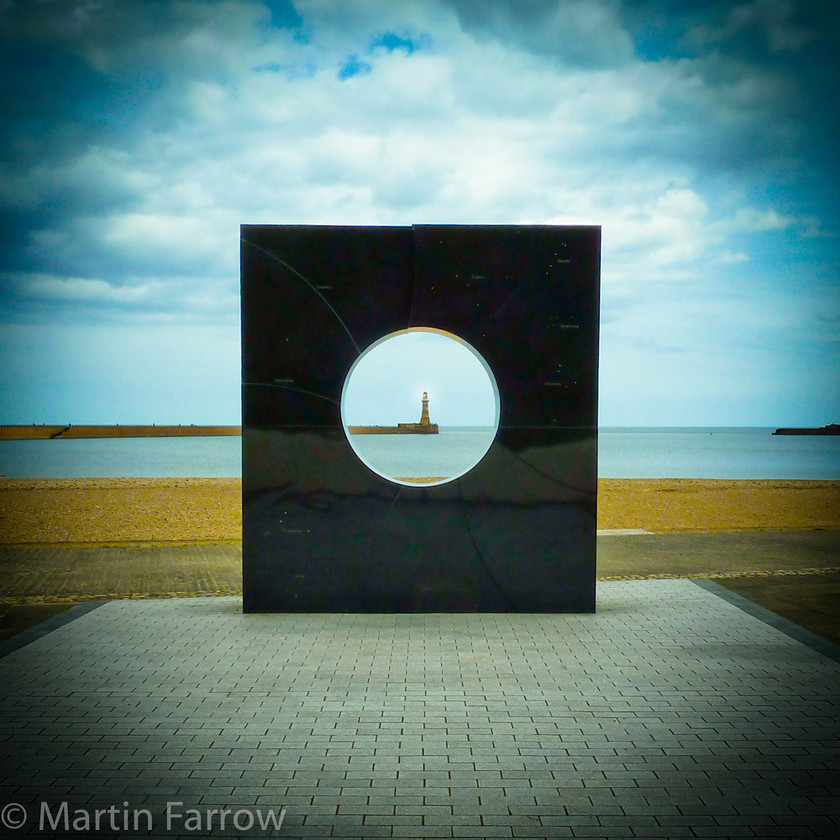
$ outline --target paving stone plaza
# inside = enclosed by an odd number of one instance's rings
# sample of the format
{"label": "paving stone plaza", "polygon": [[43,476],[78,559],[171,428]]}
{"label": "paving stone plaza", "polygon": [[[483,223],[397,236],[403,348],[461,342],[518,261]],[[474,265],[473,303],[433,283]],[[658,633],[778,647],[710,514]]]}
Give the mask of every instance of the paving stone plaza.
{"label": "paving stone plaza", "polygon": [[840,831],[840,668],[835,650],[729,596],[714,584],[680,580],[600,582],[595,615],[445,614],[399,615],[242,615],[239,597],[115,601],[73,609],[48,626],[11,640],[0,663],[3,754],[0,806],[7,836],[177,837],[392,838],[763,838],[836,837]]}

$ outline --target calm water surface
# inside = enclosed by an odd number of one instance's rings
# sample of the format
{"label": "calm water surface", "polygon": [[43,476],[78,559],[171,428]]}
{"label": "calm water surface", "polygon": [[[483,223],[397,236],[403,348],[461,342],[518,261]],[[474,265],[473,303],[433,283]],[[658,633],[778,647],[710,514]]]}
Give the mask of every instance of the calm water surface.
{"label": "calm water surface", "polygon": [[599,476],[606,478],[656,478],[795,479],[820,480],[840,479],[840,436],[773,436],[773,428],[607,428],[599,430]]}
{"label": "calm water surface", "polygon": [[[840,479],[840,436],[772,436],[773,428],[602,428],[599,432],[599,476],[607,478],[659,478],[666,477],[749,479]],[[241,475],[241,441],[239,437],[207,437],[0,441],[0,474],[10,477],[156,477],[209,476],[237,477]],[[392,463],[393,475],[449,475],[453,465],[428,451],[414,451],[404,446],[401,453],[391,453],[399,459]],[[399,438],[413,441],[410,447],[418,449],[430,439],[417,436],[385,436],[355,436],[371,447],[395,447]],[[462,464],[469,434],[457,457]]]}
{"label": "calm water surface", "polygon": [[241,438],[237,436],[153,438],[118,438],[0,441],[0,474],[10,477],[235,477],[241,476]]}
{"label": "calm water surface", "polygon": [[386,478],[407,477],[458,477],[474,467],[487,452],[496,434],[495,427],[441,427],[438,435],[355,435],[351,436],[352,446],[364,463]]}

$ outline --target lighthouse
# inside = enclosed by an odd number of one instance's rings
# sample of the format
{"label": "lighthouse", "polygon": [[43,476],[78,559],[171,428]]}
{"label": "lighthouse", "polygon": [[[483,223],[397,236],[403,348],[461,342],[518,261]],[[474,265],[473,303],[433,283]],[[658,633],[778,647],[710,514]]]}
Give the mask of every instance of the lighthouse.
{"label": "lighthouse", "polygon": [[420,426],[430,426],[430,420],[428,408],[428,393],[424,391],[422,399],[422,408],[420,422]]}
{"label": "lighthouse", "polygon": [[429,414],[428,405],[429,400],[427,392],[423,392],[421,417],[419,423],[400,423],[396,426],[347,426],[348,433],[353,435],[360,434],[439,434],[439,425],[431,423]]}

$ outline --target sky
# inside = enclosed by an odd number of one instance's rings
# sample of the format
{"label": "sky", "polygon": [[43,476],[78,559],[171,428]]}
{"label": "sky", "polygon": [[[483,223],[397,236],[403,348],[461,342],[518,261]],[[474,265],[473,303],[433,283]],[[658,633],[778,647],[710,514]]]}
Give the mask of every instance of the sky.
{"label": "sky", "polygon": [[395,425],[401,422],[420,422],[423,392],[428,393],[430,422],[443,426],[497,426],[499,409],[498,390],[485,361],[464,342],[435,331],[413,329],[399,332],[377,342],[362,354],[348,374],[342,396],[341,414],[345,425]]}
{"label": "sky", "polygon": [[0,0],[0,423],[236,423],[240,422],[239,224],[596,224],[602,226],[599,422],[604,426],[739,426],[819,425],[840,420],[839,139],[840,4],[827,0],[343,0]]}

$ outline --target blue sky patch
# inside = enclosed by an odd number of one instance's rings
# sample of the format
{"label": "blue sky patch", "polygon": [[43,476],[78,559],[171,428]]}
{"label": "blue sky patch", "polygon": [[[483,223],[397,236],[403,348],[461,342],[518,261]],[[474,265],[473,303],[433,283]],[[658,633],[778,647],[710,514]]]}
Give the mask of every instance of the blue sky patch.
{"label": "blue sky patch", "polygon": [[356,56],[350,56],[339,71],[338,75],[340,79],[345,80],[357,76],[367,75],[371,72],[372,68],[368,62],[360,59]]}
{"label": "blue sky patch", "polygon": [[415,40],[409,37],[400,35],[394,32],[385,32],[373,41],[371,48],[384,47],[390,52],[397,50],[403,50],[410,54],[425,45],[429,38],[419,38]]}

